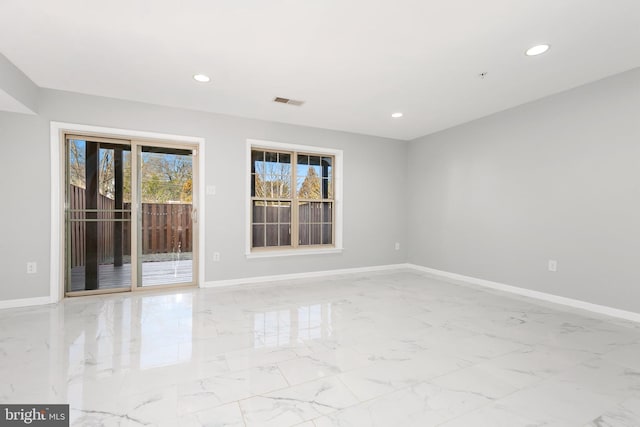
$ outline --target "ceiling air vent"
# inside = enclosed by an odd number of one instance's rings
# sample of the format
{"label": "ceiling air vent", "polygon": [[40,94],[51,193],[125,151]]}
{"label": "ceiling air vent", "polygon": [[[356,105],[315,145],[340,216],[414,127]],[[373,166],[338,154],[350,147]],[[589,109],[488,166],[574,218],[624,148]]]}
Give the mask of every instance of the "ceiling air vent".
{"label": "ceiling air vent", "polygon": [[297,100],[293,100],[288,98],[279,97],[275,97],[273,101],[277,103],[281,103],[296,106],[302,106],[304,103],[304,101]]}

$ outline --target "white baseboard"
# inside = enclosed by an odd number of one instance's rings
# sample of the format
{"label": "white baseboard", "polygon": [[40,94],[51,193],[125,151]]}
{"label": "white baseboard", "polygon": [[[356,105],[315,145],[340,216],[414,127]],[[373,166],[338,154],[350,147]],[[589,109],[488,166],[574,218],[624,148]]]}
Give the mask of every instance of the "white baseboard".
{"label": "white baseboard", "polygon": [[[397,264],[308,272],[266,276],[262,276],[204,282],[199,286],[203,288],[215,288],[260,283],[323,277],[350,274],[406,269],[413,269],[435,277],[510,293],[571,307],[585,310],[596,313],[640,323],[640,313],[632,312],[547,293],[541,292],[459,274],[444,271],[408,263],[403,264]],[[51,304],[52,302],[50,296],[8,300],[0,300],[0,309],[15,308]]]}
{"label": "white baseboard", "polygon": [[580,309],[636,322],[640,322],[640,313],[631,312],[610,307],[542,292],[527,289],[491,281],[425,267],[413,264],[407,264],[407,267],[423,272],[438,278],[445,278],[451,280],[515,294]]}
{"label": "white baseboard", "polygon": [[412,267],[408,264],[394,264],[387,265],[352,268],[309,272],[277,275],[249,277],[234,279],[211,281],[202,283],[200,287],[205,288],[211,288],[231,286],[280,281],[300,279],[323,277],[347,274],[362,273],[402,269],[408,269]]}
{"label": "white baseboard", "polygon": [[19,299],[7,300],[0,300],[0,309],[16,308],[21,307],[33,306],[49,304],[52,302],[50,296],[44,297],[39,297]]}

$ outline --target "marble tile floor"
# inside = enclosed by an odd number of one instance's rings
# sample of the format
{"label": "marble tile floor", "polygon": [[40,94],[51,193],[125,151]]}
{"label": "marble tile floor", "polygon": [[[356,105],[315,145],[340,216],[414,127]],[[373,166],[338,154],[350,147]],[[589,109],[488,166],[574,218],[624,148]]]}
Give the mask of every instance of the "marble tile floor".
{"label": "marble tile floor", "polygon": [[71,425],[78,426],[374,426],[508,426],[640,426],[640,325],[498,292],[443,282],[414,271],[401,270],[216,289],[192,289],[68,299],[57,305],[0,311],[0,403],[70,403]]}

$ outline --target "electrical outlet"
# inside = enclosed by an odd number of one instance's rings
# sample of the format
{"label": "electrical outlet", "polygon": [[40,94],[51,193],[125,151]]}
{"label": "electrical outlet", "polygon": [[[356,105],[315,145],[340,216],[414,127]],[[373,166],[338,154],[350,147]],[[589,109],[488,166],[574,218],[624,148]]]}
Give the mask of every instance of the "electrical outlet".
{"label": "electrical outlet", "polygon": [[219,262],[220,260],[220,253],[218,252],[214,252],[213,255],[213,261],[215,262]]}
{"label": "electrical outlet", "polygon": [[397,242],[395,244],[395,250],[400,250],[400,244],[401,243]]}
{"label": "electrical outlet", "polygon": [[206,195],[215,195],[216,193],[216,186],[214,185],[207,185],[206,188]]}
{"label": "electrical outlet", "polygon": [[37,263],[35,262],[27,262],[27,274],[36,274],[37,272]]}
{"label": "electrical outlet", "polygon": [[552,272],[556,272],[557,270],[557,261],[555,260],[549,260],[548,263],[548,270]]}

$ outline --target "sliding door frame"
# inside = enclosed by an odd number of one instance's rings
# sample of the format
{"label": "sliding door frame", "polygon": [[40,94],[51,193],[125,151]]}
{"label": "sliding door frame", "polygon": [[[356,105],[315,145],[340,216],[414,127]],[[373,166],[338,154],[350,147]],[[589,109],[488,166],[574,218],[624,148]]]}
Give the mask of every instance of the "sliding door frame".
{"label": "sliding door frame", "polygon": [[[132,227],[131,253],[135,254],[136,262],[132,264],[132,272],[134,276],[132,283],[132,291],[157,289],[161,289],[196,286],[203,280],[199,271],[201,247],[200,230],[201,223],[200,219],[201,205],[204,201],[200,196],[200,189],[202,185],[202,178],[200,170],[200,151],[198,145],[186,143],[178,143],[167,141],[152,141],[135,138],[131,140],[132,154],[132,183],[135,183],[135,191],[132,191],[132,208],[135,207],[135,213],[132,209],[132,220],[135,224]],[[138,258],[141,254],[142,240],[139,228],[141,223],[142,205],[140,198],[142,181],[138,167],[140,163],[138,147],[149,146],[173,149],[193,150],[192,175],[192,245],[193,249],[192,262],[192,269],[193,273],[192,284],[175,283],[152,285],[145,287],[141,275],[142,262]]]}
{"label": "sliding door frame", "polygon": [[[204,160],[205,139],[200,137],[185,136],[133,130],[57,122],[51,122],[51,231],[50,264],[50,303],[61,301],[65,296],[65,253],[66,229],[65,225],[66,147],[66,135],[85,136],[89,139],[110,139],[130,141],[132,148],[132,182],[138,173],[137,145],[147,145],[194,150],[193,174],[195,178],[193,184],[193,196],[194,204],[197,208],[193,224],[194,230],[192,236],[194,248],[193,261],[193,284],[172,284],[143,287],[137,283],[138,262],[132,264],[132,282],[131,291],[162,289],[191,286],[200,286],[204,281],[204,231],[205,225],[203,220],[205,211],[204,186],[205,179]],[[138,191],[132,191],[132,210],[131,221],[132,233],[131,252],[137,254],[138,228]],[[93,294],[97,291],[81,291],[72,293],[78,295]],[[104,290],[97,293],[109,293],[115,291]],[[130,289],[124,288],[118,291],[127,291]]]}
{"label": "sliding door frame", "polygon": [[[133,281],[135,276],[131,275],[131,284],[127,287],[123,286],[114,288],[83,290],[76,291],[68,290],[66,286],[71,284],[71,264],[70,257],[72,252],[69,246],[71,237],[71,230],[72,220],[66,216],[73,216],[72,211],[64,212],[65,217],[64,242],[64,297],[70,297],[105,294],[111,293],[128,292],[133,289]],[[69,144],[74,140],[84,140],[87,142],[102,144],[107,144],[112,147],[117,146],[126,146],[132,149],[131,140],[123,137],[119,138],[107,138],[103,136],[97,136],[86,133],[81,134],[64,132],[63,136],[64,152],[63,166],[64,170],[63,196],[65,201],[65,206],[70,203],[70,196],[68,192],[70,182],[69,159]],[[132,236],[135,231],[133,223],[133,210],[131,210],[129,219]],[[131,154],[132,168],[131,172],[132,176],[135,169],[133,153]],[[133,252],[131,265],[132,271],[135,267]],[[135,192],[132,192],[132,207],[136,196]]]}

